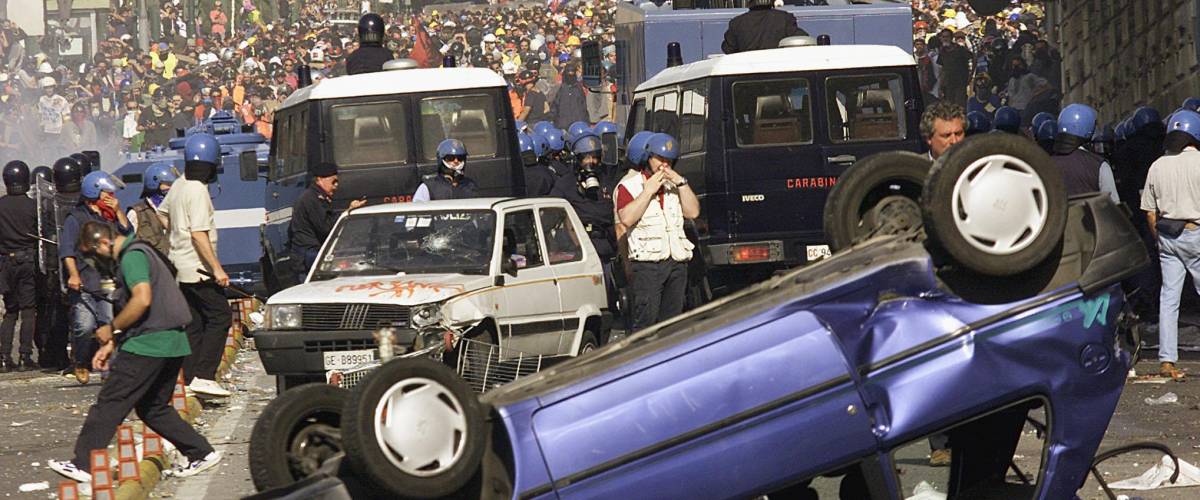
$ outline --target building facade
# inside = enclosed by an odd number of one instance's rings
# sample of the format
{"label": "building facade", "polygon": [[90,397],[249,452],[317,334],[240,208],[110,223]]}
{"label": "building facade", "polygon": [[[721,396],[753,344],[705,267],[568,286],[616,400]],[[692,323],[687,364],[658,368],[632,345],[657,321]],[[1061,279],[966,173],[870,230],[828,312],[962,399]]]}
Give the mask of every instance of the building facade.
{"label": "building facade", "polygon": [[1048,38],[1060,48],[1063,60],[1063,103],[1082,102],[1096,107],[1102,124],[1121,120],[1139,105],[1150,105],[1164,114],[1172,112],[1188,97],[1200,95],[1200,51],[1197,47],[1200,0],[1046,0]]}

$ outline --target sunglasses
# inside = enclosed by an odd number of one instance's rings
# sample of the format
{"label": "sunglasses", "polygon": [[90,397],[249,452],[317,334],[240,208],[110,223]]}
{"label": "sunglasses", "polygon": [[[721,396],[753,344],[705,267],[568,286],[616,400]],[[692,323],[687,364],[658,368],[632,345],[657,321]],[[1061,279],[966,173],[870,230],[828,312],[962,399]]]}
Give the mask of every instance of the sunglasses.
{"label": "sunglasses", "polygon": [[443,157],[444,161],[457,163],[461,162],[465,162],[467,156],[463,155],[448,155]]}

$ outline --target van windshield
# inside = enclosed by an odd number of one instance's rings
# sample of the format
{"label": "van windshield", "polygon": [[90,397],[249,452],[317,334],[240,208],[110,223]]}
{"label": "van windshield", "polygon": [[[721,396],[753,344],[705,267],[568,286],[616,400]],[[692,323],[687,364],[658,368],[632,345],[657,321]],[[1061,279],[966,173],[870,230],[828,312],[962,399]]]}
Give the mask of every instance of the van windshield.
{"label": "van windshield", "polygon": [[342,168],[374,165],[407,163],[408,157],[407,122],[403,104],[399,102],[377,102],[369,103],[336,105],[331,108],[331,134],[333,141],[333,154],[335,163]]}
{"label": "van windshield", "polygon": [[438,211],[358,215],[346,218],[336,228],[324,253],[318,260],[313,280],[325,280],[343,276],[384,275],[403,272],[409,274],[453,273],[470,274],[487,274],[492,258],[496,216],[490,211]]}
{"label": "van windshield", "polygon": [[439,143],[445,139],[452,138],[462,141],[471,157],[487,157],[496,155],[496,111],[493,97],[488,95],[466,95],[446,97],[429,97],[420,100],[421,137],[424,160],[431,161],[436,160],[436,150]]}

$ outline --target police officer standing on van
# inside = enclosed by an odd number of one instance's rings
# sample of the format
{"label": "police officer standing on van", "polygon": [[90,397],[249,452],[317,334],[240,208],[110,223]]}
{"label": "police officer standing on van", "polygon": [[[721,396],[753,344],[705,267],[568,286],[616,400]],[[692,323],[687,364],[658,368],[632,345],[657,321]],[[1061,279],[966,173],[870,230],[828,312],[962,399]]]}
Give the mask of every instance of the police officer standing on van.
{"label": "police officer standing on van", "polygon": [[807,36],[808,32],[798,27],[796,19],[791,13],[774,9],[774,0],[748,0],[749,11],[730,20],[722,45],[722,51],[727,54],[756,50],[777,48],[782,39],[792,36]]}
{"label": "police officer standing on van", "polygon": [[346,66],[349,75],[382,71],[383,64],[394,58],[391,51],[382,45],[385,33],[384,20],[376,13],[367,13],[360,18],[357,29],[360,44],[359,48],[348,56]]}
{"label": "police officer standing on van", "polygon": [[[312,168],[311,173],[314,179],[307,190],[298,197],[293,207],[293,214],[288,231],[289,240],[288,244],[297,274],[297,282],[303,282],[316,259],[318,251],[331,231],[337,217],[332,205],[332,197],[338,188],[338,170],[335,164],[323,161]],[[349,210],[353,210],[367,204],[365,199],[350,201]]]}
{"label": "police officer standing on van", "polygon": [[697,218],[700,213],[699,201],[686,179],[672,168],[679,155],[678,142],[670,135],[659,133],[649,139],[646,147],[649,156],[648,165],[639,175],[629,175],[618,184],[616,200],[618,221],[628,227],[628,256],[631,262],[634,303],[633,312],[634,316],[633,329],[637,331],[681,313],[683,308],[687,281],[688,262],[692,259],[694,244],[689,241],[685,233],[684,220]]}
{"label": "police officer standing on van", "polygon": [[[36,368],[32,356],[34,344],[35,314],[35,269],[37,245],[37,203],[25,193],[29,191],[31,177],[29,167],[23,161],[15,160],[7,163],[3,170],[3,180],[7,194],[0,198],[0,289],[3,293],[5,312],[0,328],[0,372],[7,372],[12,370],[29,371]],[[13,337],[18,315],[20,319],[20,364],[15,366],[11,357]]]}
{"label": "police officer standing on van", "polygon": [[444,139],[437,148],[438,173],[421,184],[413,196],[413,202],[449,199],[461,199],[477,197],[477,188],[475,182],[465,175],[466,160],[468,155],[465,145],[457,139]]}

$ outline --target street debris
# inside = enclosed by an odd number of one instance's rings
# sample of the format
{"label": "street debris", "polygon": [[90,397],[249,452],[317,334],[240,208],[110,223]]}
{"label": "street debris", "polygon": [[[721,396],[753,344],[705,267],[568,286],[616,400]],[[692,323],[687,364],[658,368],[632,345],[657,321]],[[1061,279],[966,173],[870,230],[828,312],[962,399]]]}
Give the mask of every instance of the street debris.
{"label": "street debris", "polygon": [[946,500],[947,496],[947,493],[938,492],[933,485],[926,481],[922,481],[913,488],[913,495],[906,498],[905,500]]}
{"label": "street debris", "polygon": [[1145,403],[1152,406],[1156,406],[1170,404],[1178,403],[1178,396],[1173,392],[1168,392],[1157,398],[1145,398]]}
{"label": "street debris", "polygon": [[31,492],[45,490],[49,490],[49,485],[48,481],[44,481],[40,482],[34,483],[29,483],[23,484],[19,486],[19,492]]}
{"label": "street debris", "polygon": [[15,421],[10,424],[11,427],[22,427],[29,424],[33,422],[32,420],[28,420],[30,421],[17,422]]}
{"label": "street debris", "polygon": [[1170,478],[1174,471],[1174,464],[1170,457],[1164,456],[1159,464],[1153,466],[1140,476],[1108,484],[1112,489],[1137,490],[1149,490],[1161,488],[1195,486],[1200,485],[1200,469],[1193,465],[1181,459],[1179,461],[1180,473],[1176,483],[1170,483]]}

